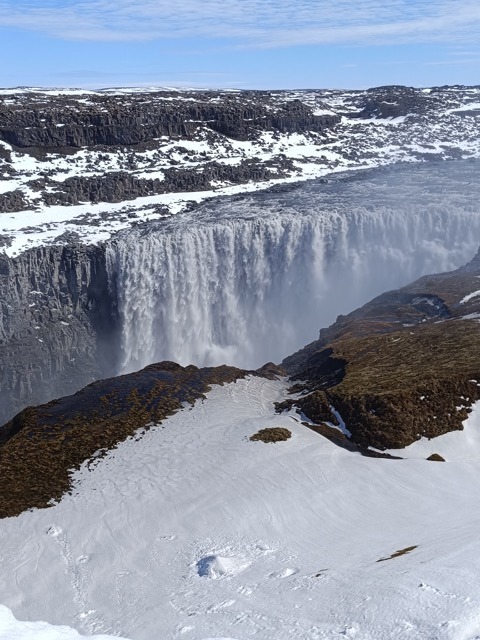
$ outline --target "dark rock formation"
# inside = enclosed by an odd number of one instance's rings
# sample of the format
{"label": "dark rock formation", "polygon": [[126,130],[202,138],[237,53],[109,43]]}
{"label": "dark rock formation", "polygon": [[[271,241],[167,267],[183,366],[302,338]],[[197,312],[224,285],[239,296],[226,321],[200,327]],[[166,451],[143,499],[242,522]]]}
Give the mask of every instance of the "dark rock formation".
{"label": "dark rock formation", "polygon": [[16,190],[0,194],[0,213],[13,212],[22,211],[27,209],[28,207],[25,197],[22,191]]}
{"label": "dark rock formation", "polygon": [[364,107],[357,117],[366,118],[394,118],[411,114],[421,114],[426,112],[429,108],[433,108],[432,99],[413,88],[400,86],[385,86],[371,89],[367,92],[367,96]]}
{"label": "dark rock formation", "polygon": [[36,404],[60,395],[74,392],[95,379],[111,374],[116,361],[115,344],[116,318],[114,305],[109,293],[103,247],[72,245],[63,247],[40,248],[24,252],[20,258],[12,259],[0,254],[0,357],[2,364],[0,375],[0,424],[25,406],[26,402]]}
{"label": "dark rock formation", "polygon": [[427,459],[428,461],[445,462],[445,460],[443,457],[436,453],[432,453]]}
{"label": "dark rock formation", "polygon": [[[0,98],[0,139],[15,150],[30,154],[43,162],[28,187],[41,197],[32,200],[32,192],[28,190],[28,198],[19,190],[0,194],[0,213],[31,209],[38,205],[73,205],[82,202],[115,202],[166,193],[208,190],[218,183],[238,184],[284,177],[295,171],[293,161],[280,154],[270,159],[249,158],[232,163],[215,162],[215,144],[219,140],[258,140],[262,132],[269,131],[275,134],[312,132],[320,134],[339,123],[341,117],[332,113],[315,116],[311,107],[298,100],[274,101],[270,92],[198,92],[188,93],[163,91],[158,93],[121,95],[88,95],[89,99],[31,93],[10,96],[8,100]],[[190,166],[178,167],[178,156],[167,161],[168,166],[162,165],[164,179],[137,177],[133,173],[137,168],[137,152],[153,151],[157,156],[145,165],[149,168],[165,158],[163,147],[167,140],[207,140],[212,149],[211,158],[204,152],[197,154],[178,145],[176,153],[183,153]],[[56,173],[48,165],[48,155],[52,153],[64,157],[76,175],[63,180],[64,167]],[[88,170],[98,175],[84,176],[79,171],[77,153],[80,149],[101,154],[89,160]],[[11,151],[0,144],[0,164],[5,176],[15,172],[11,164]],[[110,152],[121,157],[121,171],[115,162],[109,167]],[[98,162],[105,162],[105,171],[99,171]]]}
{"label": "dark rock formation", "polygon": [[[56,185],[57,189],[45,193],[43,199],[47,205],[69,205],[87,201],[96,202],[116,202],[165,193],[210,190],[212,181],[225,181],[233,184],[254,181],[262,181],[285,176],[285,172],[294,168],[291,159],[281,158],[275,162],[263,163],[253,160],[244,160],[237,165],[228,165],[212,162],[200,169],[180,169],[172,168],[166,170],[164,179],[140,179],[128,172],[113,172],[106,175],[86,178],[82,177],[67,178],[61,185]],[[3,203],[0,199],[0,211]]]}
{"label": "dark rock formation", "polygon": [[287,102],[274,109],[269,108],[269,92],[243,92],[241,96],[231,93],[195,92],[195,100],[180,100],[177,92],[175,101],[165,91],[157,94],[118,96],[104,95],[89,96],[88,105],[80,104],[68,96],[48,97],[32,94],[27,102],[0,104],[0,139],[17,148],[41,150],[107,146],[129,146],[149,143],[163,136],[182,138],[191,138],[199,127],[205,124],[209,129],[238,140],[248,140],[260,130],[272,130],[283,132],[321,131],[336,124],[340,118],[335,115],[314,116],[310,108],[298,100]]}

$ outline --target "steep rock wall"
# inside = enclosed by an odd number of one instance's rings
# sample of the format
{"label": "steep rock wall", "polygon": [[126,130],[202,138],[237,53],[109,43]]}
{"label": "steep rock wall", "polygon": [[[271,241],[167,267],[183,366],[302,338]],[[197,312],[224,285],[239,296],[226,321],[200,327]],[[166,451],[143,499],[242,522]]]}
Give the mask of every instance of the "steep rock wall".
{"label": "steep rock wall", "polygon": [[196,102],[173,103],[159,94],[157,100],[134,97],[116,99],[108,96],[92,98],[89,106],[81,106],[64,98],[59,98],[33,104],[16,106],[8,105],[0,107],[0,140],[19,148],[46,149],[78,148],[82,147],[135,145],[148,143],[163,136],[190,138],[201,125],[235,139],[246,140],[257,135],[258,130],[275,130],[281,132],[321,131],[338,123],[341,117],[335,115],[313,115],[312,110],[297,99],[273,109],[267,104],[268,95],[256,92],[241,99],[235,96],[225,96],[219,102],[212,102],[210,94],[199,94]]}
{"label": "steep rock wall", "polygon": [[105,266],[104,247],[65,246],[29,250],[14,260],[0,254],[0,359],[2,363],[0,375],[0,423],[4,422],[28,404],[37,404],[58,396],[73,392],[92,381],[108,374],[110,365],[115,362],[115,312],[109,292]]}

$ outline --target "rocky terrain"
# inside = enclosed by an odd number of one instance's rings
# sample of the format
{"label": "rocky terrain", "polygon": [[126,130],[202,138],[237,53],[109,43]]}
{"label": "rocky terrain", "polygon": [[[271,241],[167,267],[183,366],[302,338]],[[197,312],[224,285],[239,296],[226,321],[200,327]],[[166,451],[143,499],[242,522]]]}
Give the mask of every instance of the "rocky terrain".
{"label": "rocky terrain", "polygon": [[394,86],[358,91],[144,91],[110,90],[100,92],[28,89],[0,90],[0,212],[17,215],[0,216],[0,243],[11,256],[33,245],[63,241],[65,231],[91,241],[103,240],[122,228],[174,213],[202,198],[280,183],[318,177],[334,171],[399,162],[479,157],[480,89],[476,87],[441,87],[422,89]]}
{"label": "rocky terrain", "polygon": [[460,429],[474,402],[480,398],[480,293],[478,289],[480,273],[480,252],[468,265],[453,272],[425,277],[397,291],[385,293],[347,316],[340,316],[330,328],[321,330],[319,339],[286,359],[282,364],[295,382],[291,391],[299,396],[278,406],[279,411],[295,406],[315,424],[324,423],[330,426],[347,425],[350,440],[362,447],[382,450],[405,447],[422,437],[433,438],[453,430]]}

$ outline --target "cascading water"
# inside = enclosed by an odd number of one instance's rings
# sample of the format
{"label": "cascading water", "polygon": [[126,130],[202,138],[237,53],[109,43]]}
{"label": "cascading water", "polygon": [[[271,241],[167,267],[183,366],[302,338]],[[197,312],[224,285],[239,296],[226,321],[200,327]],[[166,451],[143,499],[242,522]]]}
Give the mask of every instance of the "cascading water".
{"label": "cascading water", "polygon": [[216,202],[152,228],[126,233],[108,247],[108,269],[116,292],[122,328],[123,373],[160,360],[173,360],[182,364],[215,365],[225,362],[245,367],[256,367],[267,361],[277,361],[316,338],[320,327],[329,325],[339,313],[346,313],[386,290],[403,285],[422,274],[455,268],[471,258],[480,244],[480,206],[476,206],[478,195],[465,188],[471,173],[479,174],[477,164],[458,163],[450,172],[445,165],[399,169],[335,179],[330,185],[311,183],[285,193],[267,193]]}

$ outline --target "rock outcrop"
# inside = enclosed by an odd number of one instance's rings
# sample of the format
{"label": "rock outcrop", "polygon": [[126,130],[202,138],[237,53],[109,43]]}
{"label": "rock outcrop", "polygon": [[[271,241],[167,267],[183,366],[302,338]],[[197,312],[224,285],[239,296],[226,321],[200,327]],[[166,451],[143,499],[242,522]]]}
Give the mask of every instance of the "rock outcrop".
{"label": "rock outcrop", "polygon": [[353,442],[363,448],[371,447],[381,450],[405,447],[421,437],[432,438],[453,430],[461,429],[473,403],[480,398],[480,296],[478,290],[480,252],[466,267],[449,273],[427,276],[400,290],[383,294],[360,309],[346,316],[340,316],[332,326],[320,332],[319,339],[285,360],[282,364],[295,382],[291,392],[301,393],[300,398],[288,400],[277,407],[279,411],[295,406],[316,423],[338,424],[339,414],[347,426]]}
{"label": "rock outcrop", "polygon": [[[234,166],[212,162],[199,169],[172,168],[165,170],[163,179],[140,179],[128,172],[113,172],[105,175],[86,178],[78,177],[67,178],[61,185],[53,183],[50,190],[44,194],[43,201],[48,205],[70,205],[82,202],[120,202],[126,200],[132,200],[138,197],[177,192],[210,190],[212,182],[219,181],[235,184],[248,182],[249,180],[260,181],[285,177],[288,171],[293,171],[293,162],[289,159],[282,157],[264,164],[254,160],[245,160]],[[0,212],[3,205],[0,199]],[[4,206],[10,206],[10,201]]]}
{"label": "rock outcrop", "polygon": [[387,86],[371,89],[367,91],[367,98],[364,107],[357,117],[366,118],[396,118],[410,114],[422,114],[434,108],[434,104],[431,98],[427,95],[420,92],[416,89],[410,87],[394,86]]}
{"label": "rock outcrop", "polygon": [[312,110],[299,100],[289,101],[272,109],[267,92],[220,93],[216,92],[195,92],[195,98],[189,101],[175,99],[166,91],[156,94],[119,96],[103,95],[89,96],[88,106],[64,96],[46,99],[40,94],[32,94],[29,101],[12,104],[0,105],[0,139],[17,148],[45,151],[68,148],[126,146],[146,144],[164,136],[190,139],[199,127],[204,125],[211,130],[237,140],[248,140],[260,131],[271,130],[283,132],[321,131],[339,122],[339,115],[313,115]]}

